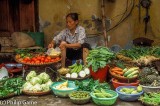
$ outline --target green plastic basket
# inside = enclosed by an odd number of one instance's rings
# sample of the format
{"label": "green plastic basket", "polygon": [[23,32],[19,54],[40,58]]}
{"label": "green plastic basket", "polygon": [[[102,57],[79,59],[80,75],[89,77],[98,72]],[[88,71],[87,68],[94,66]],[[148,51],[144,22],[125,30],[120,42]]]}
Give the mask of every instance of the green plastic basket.
{"label": "green plastic basket", "polygon": [[112,90],[106,90],[106,92],[111,94],[115,96],[111,98],[98,98],[92,94],[94,93],[92,91],[90,94],[94,103],[100,106],[106,106],[113,105],[116,101],[118,97],[118,93]]}

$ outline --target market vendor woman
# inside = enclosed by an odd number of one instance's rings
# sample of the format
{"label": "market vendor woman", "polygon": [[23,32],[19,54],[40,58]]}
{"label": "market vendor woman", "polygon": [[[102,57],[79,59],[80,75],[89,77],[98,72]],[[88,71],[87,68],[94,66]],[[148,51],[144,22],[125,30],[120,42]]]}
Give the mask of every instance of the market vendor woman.
{"label": "market vendor woman", "polygon": [[78,23],[78,14],[76,13],[69,13],[66,17],[66,24],[67,28],[66,28],[60,32],[57,36],[55,36],[51,43],[48,46],[48,48],[51,48],[55,46],[55,45],[59,45],[60,50],[61,48],[62,63],[62,67],[66,67],[65,66],[66,57],[71,60],[75,59],[79,59],[83,57],[83,61],[86,57],[81,55],[83,54],[82,51],[83,51],[82,46],[84,43],[84,41],[86,37],[85,29],[81,26],[78,25],[79,21]]}

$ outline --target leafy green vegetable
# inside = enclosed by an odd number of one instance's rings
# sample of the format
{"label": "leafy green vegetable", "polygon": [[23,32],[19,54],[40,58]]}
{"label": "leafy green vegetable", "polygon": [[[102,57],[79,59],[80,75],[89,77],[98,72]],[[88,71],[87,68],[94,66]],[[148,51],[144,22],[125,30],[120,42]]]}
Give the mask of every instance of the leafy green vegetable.
{"label": "leafy green vegetable", "polygon": [[92,66],[92,70],[95,72],[100,68],[104,68],[107,64],[111,62],[111,60],[115,58],[115,54],[109,49],[105,47],[98,47],[94,49],[89,51],[89,56],[88,54],[87,60],[88,64],[87,65],[88,67]]}
{"label": "leafy green vegetable", "polygon": [[86,91],[92,91],[94,88],[95,86],[98,90],[98,88],[109,89],[110,89],[110,85],[107,83],[99,83],[99,81],[98,80],[88,79],[86,80],[80,81],[76,80],[75,83],[78,87],[79,85],[79,90]]}
{"label": "leafy green vegetable", "polygon": [[153,47],[155,46],[151,47],[134,47],[130,49],[126,50],[121,50],[119,53],[134,60],[138,59],[143,56],[149,55],[153,55],[157,57],[160,57],[160,47],[158,46]]}
{"label": "leafy green vegetable", "polygon": [[159,100],[160,96],[160,93],[144,93],[144,95],[142,96],[140,96],[139,100],[143,102],[144,103],[148,104],[149,105],[156,106],[160,106],[160,98]]}
{"label": "leafy green vegetable", "polygon": [[15,93],[16,95],[20,95],[21,94],[21,90],[23,85],[25,82],[21,77],[16,77],[18,78],[12,78],[4,79],[0,81],[0,97],[4,97],[8,95],[8,94]]}
{"label": "leafy green vegetable", "polygon": [[135,60],[141,57],[141,56],[145,56],[150,54],[151,48],[147,47],[133,47],[133,48],[126,50],[124,50],[120,51],[120,53],[127,57],[130,57],[131,59]]}

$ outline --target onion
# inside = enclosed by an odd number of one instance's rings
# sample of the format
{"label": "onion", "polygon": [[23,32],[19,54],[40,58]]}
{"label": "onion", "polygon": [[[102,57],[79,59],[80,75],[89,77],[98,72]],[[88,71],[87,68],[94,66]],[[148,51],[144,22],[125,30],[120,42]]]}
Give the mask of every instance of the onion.
{"label": "onion", "polygon": [[86,75],[85,71],[80,71],[79,74],[79,76],[83,78],[83,77],[87,76]]}
{"label": "onion", "polygon": [[87,68],[85,68],[84,71],[87,75],[90,74],[90,70]]}

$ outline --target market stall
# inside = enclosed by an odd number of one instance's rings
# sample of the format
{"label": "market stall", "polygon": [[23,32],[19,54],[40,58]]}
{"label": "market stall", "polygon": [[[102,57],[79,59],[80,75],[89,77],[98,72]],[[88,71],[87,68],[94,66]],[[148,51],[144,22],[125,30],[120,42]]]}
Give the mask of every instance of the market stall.
{"label": "market stall", "polygon": [[[136,101],[138,100],[140,104],[153,104],[158,106],[160,102],[158,98],[159,98],[160,83],[160,79],[159,70],[157,65],[157,61],[159,61],[160,57],[159,47],[135,47],[127,51],[123,50],[117,53],[112,52],[109,48],[103,47],[97,47],[94,49],[90,50],[87,59],[87,65],[83,65],[83,63],[78,60],[73,64],[64,68],[60,67],[56,70],[53,70],[49,65],[61,60],[58,54],[49,58],[51,58],[50,60],[47,55],[42,55],[46,52],[42,51],[39,53],[27,53],[22,55],[22,51],[18,51],[15,57],[17,64],[27,65],[30,69],[25,71],[30,71],[23,77],[21,76],[13,78],[5,77],[0,81],[1,87],[1,99],[9,99],[16,95],[43,96],[52,95],[54,99],[54,97],[63,98],[69,98],[69,101],[74,104],[81,104],[93,103],[99,105],[113,105],[120,101],[126,102],[132,101]],[[33,65],[40,67],[44,66],[46,70],[43,70],[43,67],[38,70],[33,69]],[[59,79],[52,78],[50,74],[56,74]],[[48,61],[41,61],[43,56],[44,59],[48,59]],[[8,64],[0,66],[5,68]],[[7,67],[8,73],[12,73]],[[51,73],[47,72],[48,68],[49,70]],[[41,69],[44,71],[39,70]],[[36,61],[33,60],[36,59]]]}

